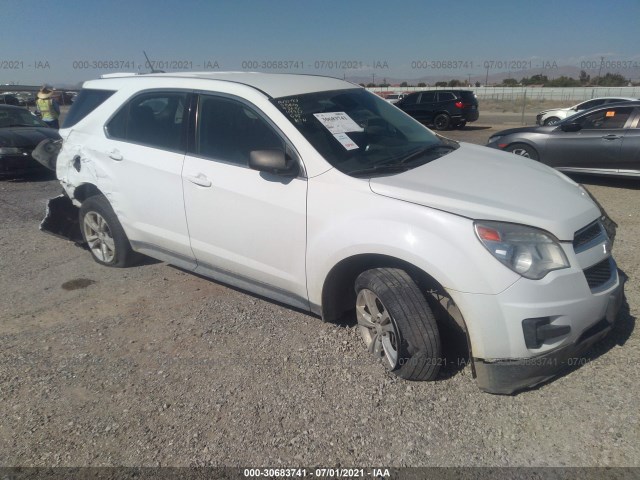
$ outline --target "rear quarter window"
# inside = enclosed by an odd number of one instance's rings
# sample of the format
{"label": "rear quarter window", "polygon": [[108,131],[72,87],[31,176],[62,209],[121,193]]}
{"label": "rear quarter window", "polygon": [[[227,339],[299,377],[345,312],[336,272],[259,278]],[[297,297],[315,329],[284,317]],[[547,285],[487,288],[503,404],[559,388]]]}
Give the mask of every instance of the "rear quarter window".
{"label": "rear quarter window", "polygon": [[82,89],[74,101],[63,123],[62,128],[69,128],[76,124],[90,113],[107,99],[116,92],[110,90],[88,89]]}

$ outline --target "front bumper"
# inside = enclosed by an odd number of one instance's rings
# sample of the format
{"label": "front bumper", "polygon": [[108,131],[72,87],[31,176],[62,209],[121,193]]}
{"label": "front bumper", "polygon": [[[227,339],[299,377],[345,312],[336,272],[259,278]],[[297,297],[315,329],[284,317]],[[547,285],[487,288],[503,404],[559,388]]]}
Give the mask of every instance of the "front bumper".
{"label": "front bumper", "polygon": [[519,390],[533,387],[554,377],[566,369],[584,364],[585,360],[583,356],[593,344],[605,337],[612,329],[622,304],[624,296],[623,287],[625,282],[621,281],[616,287],[608,293],[605,314],[601,319],[579,332],[579,336],[575,342],[540,355],[528,358],[512,359],[489,359],[473,358],[477,384],[480,389],[487,392],[497,394],[511,394]]}

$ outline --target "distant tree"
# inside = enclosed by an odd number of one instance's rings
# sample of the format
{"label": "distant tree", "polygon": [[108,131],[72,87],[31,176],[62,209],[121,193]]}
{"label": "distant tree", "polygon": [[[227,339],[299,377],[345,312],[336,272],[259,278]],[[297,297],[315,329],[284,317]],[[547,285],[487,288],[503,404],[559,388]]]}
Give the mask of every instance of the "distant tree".
{"label": "distant tree", "polygon": [[365,84],[363,83],[358,84],[363,87],[365,87]]}
{"label": "distant tree", "polygon": [[481,83],[478,81],[475,82],[475,87],[481,87]]}
{"label": "distant tree", "polygon": [[456,79],[453,79],[448,82],[447,86],[452,87],[458,87],[465,86],[465,83],[460,81]]}
{"label": "distant tree", "polygon": [[590,81],[590,75],[589,75],[583,70],[582,69],[579,76],[579,80],[582,85],[588,85]]}
{"label": "distant tree", "polygon": [[560,76],[559,78],[552,80],[545,84],[545,86],[556,87],[573,87],[582,85],[580,81],[573,78],[564,76]]}
{"label": "distant tree", "polygon": [[401,83],[400,86],[401,87],[408,87],[408,83],[405,81]]}
{"label": "distant tree", "polygon": [[435,85],[437,87],[446,87],[448,85],[446,81],[438,81],[440,82],[436,82]]}
{"label": "distant tree", "polygon": [[507,78],[502,81],[502,85],[510,87],[514,87],[518,85],[518,81],[516,79],[512,78]]}
{"label": "distant tree", "polygon": [[547,75],[538,74],[536,75],[532,75],[534,76],[528,78],[524,78],[521,80],[521,84],[526,85],[534,85],[545,84],[549,81]]}
{"label": "distant tree", "polygon": [[417,87],[423,88],[427,86],[426,83],[422,82],[419,82],[417,85]]}
{"label": "distant tree", "polygon": [[600,86],[625,86],[629,83],[627,79],[625,79],[622,75],[618,74],[606,73],[604,77],[598,78],[596,84]]}
{"label": "distant tree", "polygon": [[368,88],[372,88],[376,86],[374,83],[368,82],[370,83],[367,83],[366,87]]}

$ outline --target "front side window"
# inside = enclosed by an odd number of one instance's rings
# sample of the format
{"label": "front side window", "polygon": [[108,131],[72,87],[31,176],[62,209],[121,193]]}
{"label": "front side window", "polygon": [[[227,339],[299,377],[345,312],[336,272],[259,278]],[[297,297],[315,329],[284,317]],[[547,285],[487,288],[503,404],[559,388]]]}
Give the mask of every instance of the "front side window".
{"label": "front side window", "polygon": [[578,111],[585,110],[596,107],[603,104],[605,100],[591,100],[578,105],[577,109]]}
{"label": "front side window", "polygon": [[631,107],[620,107],[614,108],[603,109],[585,116],[579,122],[584,130],[605,129],[623,129],[626,123],[633,110]]}
{"label": "front side window", "polygon": [[111,138],[173,151],[184,151],[184,121],[186,117],[187,93],[177,92],[151,92],[136,96],[125,105],[108,123],[106,129],[109,136]]}
{"label": "front side window", "polygon": [[397,173],[411,169],[440,157],[457,148],[458,144],[438,136],[394,106],[364,89],[352,89],[317,92],[273,99],[272,101],[320,154],[334,167],[351,176],[383,175]]}
{"label": "front side window", "polygon": [[198,107],[198,121],[195,146],[195,155],[244,166],[248,166],[250,153],[256,150],[284,150],[284,141],[265,120],[250,107],[238,101],[224,97],[202,95],[199,100]]}

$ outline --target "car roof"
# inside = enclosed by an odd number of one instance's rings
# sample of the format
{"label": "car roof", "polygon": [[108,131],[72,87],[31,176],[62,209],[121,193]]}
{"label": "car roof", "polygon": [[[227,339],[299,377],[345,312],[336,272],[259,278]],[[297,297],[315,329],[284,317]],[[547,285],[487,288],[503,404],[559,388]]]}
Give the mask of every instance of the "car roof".
{"label": "car roof", "polygon": [[363,87],[337,78],[315,75],[248,72],[172,72],[170,73],[134,74],[114,74],[104,75],[100,80],[90,80],[83,85],[84,88],[99,88],[103,85],[114,87],[129,85],[133,82],[142,84],[151,79],[192,79],[231,82],[252,87],[274,98],[315,92],[357,88]]}
{"label": "car roof", "polygon": [[624,101],[633,101],[638,100],[638,99],[630,97],[607,96],[603,97],[595,97],[581,102],[579,103],[584,103],[592,100],[613,99],[618,99]]}

